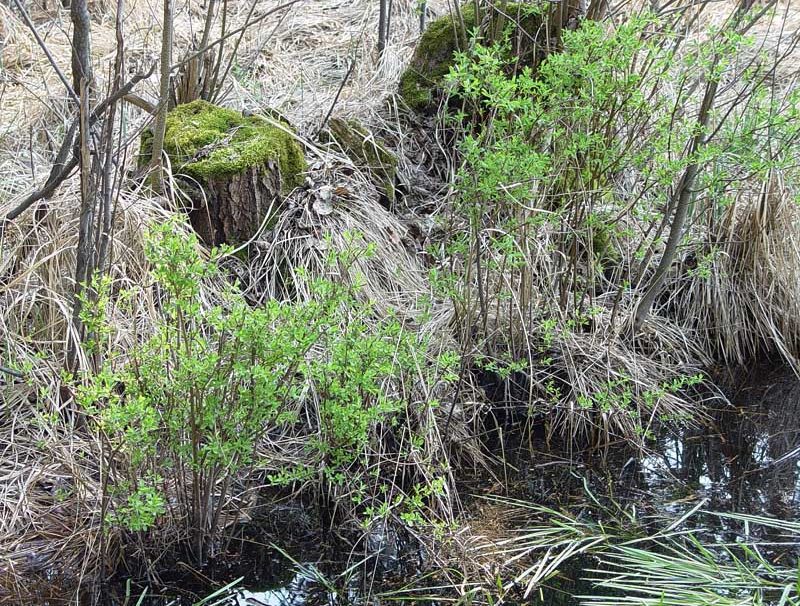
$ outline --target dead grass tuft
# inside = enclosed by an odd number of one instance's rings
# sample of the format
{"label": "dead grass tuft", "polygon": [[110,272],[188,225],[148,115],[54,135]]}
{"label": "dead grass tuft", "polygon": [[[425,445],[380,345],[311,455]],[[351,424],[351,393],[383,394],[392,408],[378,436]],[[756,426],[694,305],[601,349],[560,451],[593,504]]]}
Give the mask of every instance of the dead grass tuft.
{"label": "dead grass tuft", "polygon": [[796,369],[800,369],[800,232],[800,213],[789,192],[773,181],[771,187],[756,195],[746,197],[727,209],[718,230],[690,248],[678,270],[684,278],[676,276],[668,289],[671,293],[664,303],[665,312],[674,316],[679,324],[696,332],[699,346],[728,364],[745,366],[765,355],[776,355],[783,358]]}

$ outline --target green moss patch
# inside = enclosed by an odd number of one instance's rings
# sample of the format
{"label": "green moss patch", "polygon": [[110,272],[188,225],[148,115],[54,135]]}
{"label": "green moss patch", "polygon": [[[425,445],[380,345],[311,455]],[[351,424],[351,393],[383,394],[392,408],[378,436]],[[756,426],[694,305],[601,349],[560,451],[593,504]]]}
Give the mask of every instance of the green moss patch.
{"label": "green moss patch", "polygon": [[[434,111],[441,92],[444,79],[454,62],[454,52],[465,47],[468,39],[476,29],[477,23],[474,3],[468,3],[461,7],[463,29],[455,15],[446,15],[431,22],[428,28],[422,36],[408,67],[401,77],[399,85],[400,96],[411,109],[422,113]],[[503,6],[502,12],[496,11],[486,29],[489,37],[497,39],[511,22],[507,16],[516,18],[519,14],[519,23],[525,33],[517,38],[522,46],[519,50],[522,63],[528,62],[543,19],[533,5],[509,2]]]}
{"label": "green moss patch", "polygon": [[244,116],[236,111],[219,107],[201,100],[176,107],[168,114],[164,144],[164,148],[174,164],[184,173],[200,180],[218,179],[241,173],[249,167],[278,163],[284,192],[290,190],[301,183],[301,174],[307,167],[302,150],[294,137],[289,133],[258,116]]}
{"label": "green moss patch", "polygon": [[[410,64],[401,77],[399,87],[400,95],[411,109],[421,112],[428,111],[438,95],[437,91],[453,63],[453,56],[459,47],[458,40],[465,40],[465,34],[455,15],[446,15],[431,22],[420,39]],[[475,29],[475,11],[473,5],[464,5],[461,11],[466,31]]]}

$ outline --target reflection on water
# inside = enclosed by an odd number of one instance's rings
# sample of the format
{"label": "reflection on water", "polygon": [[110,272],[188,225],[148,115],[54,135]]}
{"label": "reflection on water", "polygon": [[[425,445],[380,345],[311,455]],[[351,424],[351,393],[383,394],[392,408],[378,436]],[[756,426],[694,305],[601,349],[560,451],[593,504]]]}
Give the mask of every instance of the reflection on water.
{"label": "reflection on water", "polygon": [[[517,465],[524,470],[521,477],[523,491],[531,501],[567,510],[602,521],[615,510],[594,507],[601,502],[611,502],[649,517],[658,513],[672,517],[682,514],[705,499],[704,509],[769,515],[784,518],[797,518],[800,507],[800,381],[787,369],[756,372],[725,392],[732,404],[716,403],[716,409],[708,410],[710,422],[702,426],[662,432],[645,456],[622,447],[601,452],[593,451],[565,454],[566,448],[543,448],[531,457],[530,451],[520,447]],[[241,591],[229,606],[290,606],[363,602],[364,594],[342,596],[326,593],[311,573],[299,573],[285,586],[265,592]],[[582,579],[584,568],[594,566],[595,562],[573,559],[562,565],[558,577],[541,588],[541,599],[552,606],[577,604],[573,596],[597,590]],[[718,540],[734,540],[742,536],[743,528],[722,519],[695,516],[695,523],[701,524]],[[600,500],[587,499],[587,491]]]}
{"label": "reflection on water", "polygon": [[310,597],[314,596],[313,602],[318,605],[335,603],[335,596],[319,595],[322,593],[315,577],[313,564],[306,564],[301,566],[290,582],[279,588],[261,591],[242,589],[234,592],[234,594],[220,604],[220,606],[301,606],[311,602]]}
{"label": "reflection on water", "polygon": [[703,426],[663,429],[644,455],[622,447],[565,454],[562,447],[547,448],[544,442],[531,457],[525,450],[516,463],[523,471],[524,497],[539,504],[576,511],[589,503],[587,492],[642,513],[679,515],[703,499],[707,499],[704,509],[769,515],[781,518],[797,518],[800,510],[800,382],[790,370],[783,368],[755,373],[726,390],[730,405],[717,401],[708,411],[709,422]]}
{"label": "reflection on water", "polygon": [[709,499],[708,509],[770,515],[782,518],[795,517],[800,510],[800,414],[800,384],[788,369],[757,373],[749,378],[745,387],[730,391],[731,406],[711,411],[712,422],[708,428],[688,429],[678,434],[663,435],[657,442],[656,452],[642,459],[640,468],[647,486],[674,500],[695,496]]}
{"label": "reflection on water", "polygon": [[[654,523],[652,529],[663,528],[663,518],[674,520],[699,505],[706,511],[734,512],[796,520],[800,517],[800,381],[789,369],[756,370],[724,391],[731,404],[720,403],[708,412],[711,422],[701,427],[663,430],[644,456],[619,447],[602,452],[584,451],[567,458],[562,452],[545,449],[533,455],[525,474],[527,499],[603,523],[622,508],[645,526]],[[696,527],[699,537],[710,539],[711,543],[737,543],[747,536],[769,542],[762,545],[762,552],[782,561],[797,561],[797,544],[781,536],[780,531],[751,526],[723,517],[696,513],[683,525]],[[580,603],[576,595],[597,595],[598,588],[585,581],[585,570],[598,566],[596,561],[580,557],[571,559],[559,568],[559,574],[544,584],[540,604],[574,606]],[[720,550],[719,558],[728,557]]]}
{"label": "reflection on water", "polygon": [[[421,567],[423,554],[419,545],[407,538],[389,524],[381,524],[365,533],[360,552],[342,540],[329,537],[329,542],[323,542],[320,535],[293,544],[284,551],[269,543],[270,536],[257,538],[257,528],[238,552],[231,550],[230,555],[211,560],[202,570],[176,570],[172,577],[165,579],[161,591],[147,591],[143,599],[134,602],[139,606],[191,606],[201,603],[205,606],[322,606],[367,604],[367,599],[381,583],[409,578]],[[127,590],[124,583],[111,587],[117,593],[101,603],[111,606],[131,606],[132,601],[121,593]],[[143,587],[136,587],[131,595],[142,595]],[[300,560],[294,560],[289,553],[300,554]],[[218,590],[210,600],[201,600]]]}

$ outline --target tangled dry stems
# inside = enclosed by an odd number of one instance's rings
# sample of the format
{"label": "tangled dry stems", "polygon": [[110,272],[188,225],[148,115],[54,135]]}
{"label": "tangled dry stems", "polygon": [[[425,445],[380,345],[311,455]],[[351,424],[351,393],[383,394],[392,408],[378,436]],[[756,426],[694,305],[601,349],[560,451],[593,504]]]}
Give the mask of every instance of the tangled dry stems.
{"label": "tangled dry stems", "polygon": [[[118,535],[101,536],[101,445],[80,427],[74,403],[59,379],[70,318],[78,196],[74,182],[49,201],[44,219],[28,212],[6,230],[0,260],[0,332],[4,365],[26,370],[26,383],[0,377],[0,590],[19,597],[29,590],[25,577],[42,573],[92,577],[105,563],[119,557]],[[795,364],[800,352],[800,247],[797,238],[799,213],[778,181],[762,196],[744,200],[730,208],[721,231],[693,242],[694,259],[713,254],[709,280],[683,274],[669,283],[660,308],[635,343],[623,337],[633,300],[597,297],[601,309],[588,333],[565,331],[548,349],[552,364],[531,374],[530,403],[554,412],[554,426],[567,435],[629,436],[634,429],[629,416],[617,410],[600,420],[577,405],[579,396],[593,396],[605,383],[626,377],[638,394],[653,390],[677,374],[693,374],[715,357],[741,364],[764,352],[765,345]],[[416,24],[415,1],[396,1],[393,32],[386,58],[376,67],[374,37],[365,33],[376,21],[377,3],[354,2],[344,8],[333,1],[295,9],[268,21],[245,37],[240,58],[252,75],[235,78],[225,100],[236,107],[281,109],[309,140],[328,110],[353,58],[358,58],[337,105],[337,114],[360,116],[385,134],[398,152],[401,179],[422,201],[426,214],[449,204],[445,185],[431,175],[431,136],[424,125],[401,122],[397,104],[384,105],[413,46]],[[453,308],[435,300],[426,320],[417,320],[431,293],[426,269],[406,222],[379,205],[375,186],[348,159],[326,150],[308,174],[312,185],[289,196],[270,232],[251,244],[257,252],[246,264],[231,262],[253,300],[307,295],[297,273],[332,277],[325,259],[330,251],[344,252],[359,242],[377,249],[336,274],[335,279],[362,285],[358,296],[376,303],[378,311],[400,314],[412,329],[435,336],[440,350],[455,346]],[[44,137],[37,135],[29,152],[30,132],[64,129],[65,104],[58,83],[16,15],[0,5],[3,68],[18,82],[14,92],[2,91],[4,115],[0,162],[3,212],[31,185],[31,165],[38,176],[45,174],[49,158]],[[416,432],[425,427],[424,448],[396,469],[428,470],[431,460],[450,460],[448,491],[439,498],[436,514],[451,522],[458,509],[458,495],[452,490],[454,469],[483,460],[476,439],[483,405],[480,391],[471,384],[461,389],[460,400],[434,410],[420,404],[435,398],[446,402],[453,393],[430,393],[422,381],[405,389],[419,416],[408,420]],[[122,194],[115,227],[112,275],[119,289],[148,283],[142,236],[147,225],[165,220],[164,202],[135,191]],[[558,265],[547,239],[557,235],[544,233],[524,252],[537,284],[528,285],[530,298],[495,316],[498,328],[516,322],[534,348],[541,328],[526,315],[532,308],[549,305],[558,297],[553,288]],[[153,292],[143,286],[133,314],[113,308],[114,347],[122,356],[158,319],[158,302]],[[144,3],[133,3],[129,48],[133,64],[152,60],[158,37]],[[282,435],[264,443],[261,451],[268,471],[301,461],[307,436]],[[671,393],[642,415],[697,416],[697,400]],[[111,56],[113,23],[106,19],[98,22],[95,50],[99,57]],[[191,15],[200,11],[193,3],[178,19],[179,47],[189,48],[192,38]],[[52,48],[64,65],[70,50],[62,29],[53,26]],[[391,440],[377,440],[372,458],[394,461]],[[569,388],[550,400],[545,385],[554,377]],[[244,509],[250,502],[246,493],[232,496],[231,510]],[[502,275],[491,289],[519,283],[515,275]],[[234,23],[246,14],[246,4],[234,3]],[[180,538],[177,526],[163,538],[165,544]],[[763,34],[768,43],[777,43],[775,27]],[[131,114],[131,128],[142,124],[147,117]],[[203,295],[209,302],[215,299],[213,283]],[[791,66],[780,77],[793,83]],[[45,82],[43,97],[32,84]],[[62,22],[65,14],[56,12],[54,24]]]}
{"label": "tangled dry stems", "polygon": [[730,365],[746,365],[751,360],[766,356],[778,356],[797,368],[800,352],[798,316],[800,301],[799,278],[800,244],[798,233],[800,218],[797,206],[791,202],[791,193],[774,183],[763,195],[745,198],[727,210],[718,233],[710,234],[708,241],[695,244],[687,256],[687,262],[698,263],[708,258],[707,279],[680,278],[676,276],[664,305],[681,325],[694,331],[700,347]]}

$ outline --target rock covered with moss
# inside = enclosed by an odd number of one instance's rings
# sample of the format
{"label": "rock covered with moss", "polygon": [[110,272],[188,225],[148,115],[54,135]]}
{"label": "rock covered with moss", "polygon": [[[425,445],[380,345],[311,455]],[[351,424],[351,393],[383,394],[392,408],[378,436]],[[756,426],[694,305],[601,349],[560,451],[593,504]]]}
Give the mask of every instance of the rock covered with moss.
{"label": "rock covered with moss", "polygon": [[[467,41],[479,25],[473,2],[461,6],[461,21],[452,13],[433,20],[420,39],[408,68],[401,77],[399,85],[400,96],[411,109],[423,113],[433,113],[436,109],[445,78],[454,62],[454,54],[466,47]],[[537,51],[537,45],[543,31],[541,11],[531,4],[509,2],[502,6],[502,10],[493,9],[488,19],[481,19],[485,33],[484,40],[488,43],[499,38],[504,30],[509,27],[514,31],[511,38],[515,47],[514,51],[523,64],[530,63]]]}
{"label": "rock covered with moss", "polygon": [[357,165],[367,170],[381,193],[389,204],[393,203],[395,198],[395,186],[397,171],[397,157],[387,149],[385,142],[357,121],[334,117],[328,121],[326,130],[319,136],[323,141],[335,143]]}
{"label": "rock covered with moss", "polygon": [[[212,245],[244,242],[251,238],[264,223],[268,212],[277,208],[276,201],[302,183],[302,174],[307,167],[303,152],[289,126],[255,115],[246,116],[234,110],[220,107],[201,100],[175,107],[167,116],[164,149],[175,173],[182,176],[194,205],[188,212],[194,228],[205,242]],[[143,147],[145,156],[149,141],[143,140]]]}

